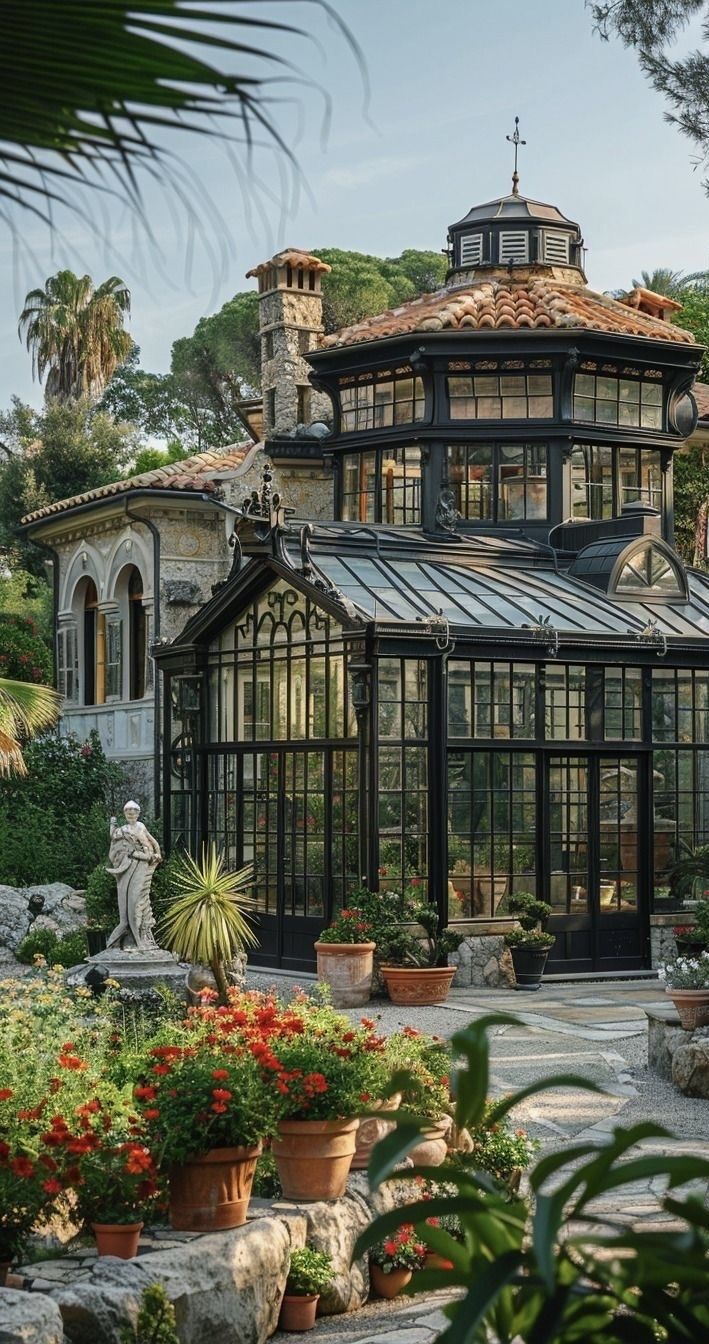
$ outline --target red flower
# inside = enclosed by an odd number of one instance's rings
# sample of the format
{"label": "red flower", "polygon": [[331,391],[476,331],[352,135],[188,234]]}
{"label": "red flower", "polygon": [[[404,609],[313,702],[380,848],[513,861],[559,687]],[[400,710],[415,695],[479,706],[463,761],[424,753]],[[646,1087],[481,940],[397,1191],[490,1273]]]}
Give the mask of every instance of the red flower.
{"label": "red flower", "polygon": [[212,1089],[212,1094],[215,1100],[219,1102],[226,1102],[232,1099],[232,1094],[229,1090],[218,1088]]}
{"label": "red flower", "polygon": [[157,1064],[153,1066],[153,1072],[158,1075],[166,1075],[170,1073],[170,1065],[166,1064]]}
{"label": "red flower", "polygon": [[160,1116],[160,1112],[159,1108],[152,1107],[154,1108],[147,1108],[144,1112],[144,1118],[149,1121],[157,1120]]}
{"label": "red flower", "polygon": [[11,1099],[13,1095],[13,1090],[10,1088],[2,1088],[0,1091],[0,1101],[3,1101]]}
{"label": "red flower", "polygon": [[153,1100],[157,1097],[157,1089],[152,1086],[141,1085],[135,1087],[133,1095],[136,1099],[148,1101]]}
{"label": "red flower", "polygon": [[32,1162],[27,1158],[23,1156],[19,1156],[12,1159],[10,1163],[10,1168],[14,1175],[23,1178],[28,1178],[33,1176],[35,1172],[35,1168]]}
{"label": "red flower", "polygon": [[229,1075],[229,1071],[225,1069],[214,1069],[212,1073],[212,1078],[216,1081],[228,1079]]}
{"label": "red flower", "polygon": [[68,1070],[80,1071],[88,1068],[88,1064],[77,1056],[72,1054],[60,1054],[57,1061],[60,1066]]}
{"label": "red flower", "polygon": [[403,1035],[409,1038],[415,1038],[419,1037],[420,1033],[419,1031],[407,1025],[403,1027],[402,1032]]}
{"label": "red flower", "polygon": [[145,1171],[149,1171],[153,1165],[153,1160],[148,1150],[137,1145],[124,1145],[123,1147],[127,1152],[127,1156],[125,1164],[125,1169],[129,1174],[138,1175]]}
{"label": "red flower", "polygon": [[390,1256],[395,1256],[398,1250],[398,1241],[391,1239],[384,1242],[384,1252]]}
{"label": "red flower", "polygon": [[211,1107],[212,1111],[218,1114],[224,1114],[227,1110],[227,1106],[223,1102],[215,1101]]}
{"label": "red flower", "polygon": [[10,1150],[9,1145],[4,1141],[0,1140],[0,1162],[5,1162],[9,1156]]}
{"label": "red flower", "polygon": [[51,1178],[46,1180],[42,1183],[42,1187],[46,1194],[52,1196],[60,1194],[63,1188],[60,1181],[55,1178]]}

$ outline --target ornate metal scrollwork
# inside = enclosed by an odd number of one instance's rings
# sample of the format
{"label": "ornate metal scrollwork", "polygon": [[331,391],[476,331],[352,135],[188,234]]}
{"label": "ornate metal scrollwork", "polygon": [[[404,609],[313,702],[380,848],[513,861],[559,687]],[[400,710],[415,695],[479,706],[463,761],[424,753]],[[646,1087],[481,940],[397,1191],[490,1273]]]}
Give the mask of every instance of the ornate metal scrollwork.
{"label": "ornate metal scrollwork", "polygon": [[526,623],[522,628],[530,630],[535,638],[547,645],[547,652],[550,657],[556,657],[559,650],[559,632],[552,626],[550,615],[544,616],[540,614],[535,622]]}
{"label": "ornate metal scrollwork", "polygon": [[436,508],[435,517],[436,527],[453,534],[456,530],[458,521],[462,516],[455,503],[455,494],[449,483],[445,482],[440,487]]}

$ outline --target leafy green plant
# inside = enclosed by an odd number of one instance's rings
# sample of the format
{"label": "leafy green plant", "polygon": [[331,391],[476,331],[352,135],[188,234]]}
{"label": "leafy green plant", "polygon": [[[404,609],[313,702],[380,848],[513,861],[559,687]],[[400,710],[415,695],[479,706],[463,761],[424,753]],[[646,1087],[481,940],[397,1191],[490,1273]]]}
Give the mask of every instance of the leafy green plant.
{"label": "leafy green plant", "polygon": [[673,962],[658,967],[658,977],[670,990],[699,989],[709,989],[709,950],[705,950],[697,957],[678,956]]}
{"label": "leafy green plant", "polygon": [[540,950],[550,948],[555,941],[555,935],[544,931],[544,925],[552,912],[552,907],[547,903],[536,898],[533,894],[521,892],[511,895],[508,901],[509,912],[517,917],[521,928],[509,931],[503,938],[507,947],[521,947]]}
{"label": "leafy green plant", "polygon": [[681,857],[671,866],[666,875],[670,886],[671,895],[676,902],[692,898],[698,886],[709,888],[709,845],[701,845],[693,848],[680,839]]}
{"label": "leafy green plant", "polygon": [[354,907],[350,907],[339,912],[329,927],[323,930],[319,935],[319,941],[323,943],[337,943],[358,944],[372,941],[373,935],[373,928],[361,911]]}
{"label": "leafy green plant", "polygon": [[[600,1147],[592,1142],[570,1144],[538,1161],[529,1174],[530,1196],[524,1200],[477,1167],[474,1152],[420,1174],[455,1187],[456,1195],[419,1200],[407,1206],[408,1218],[423,1242],[454,1266],[446,1271],[423,1270],[416,1288],[461,1288],[462,1295],[443,1309],[450,1323],[439,1336],[439,1344],[511,1344],[522,1339],[527,1344],[687,1344],[706,1337],[709,1327],[709,1285],[706,1268],[709,1245],[709,1219],[699,1197],[674,1193],[689,1181],[709,1181],[709,1161],[690,1155],[670,1156],[637,1150],[645,1141],[670,1138],[668,1131],[650,1122],[615,1128]],[[489,1032],[494,1026],[518,1024],[509,1014],[487,1014],[451,1038],[457,1125],[474,1133],[486,1118],[496,1124],[529,1096],[560,1086],[600,1092],[599,1086],[574,1075],[555,1075],[489,1105]],[[656,1179],[664,1184],[659,1206],[681,1224],[677,1230],[634,1229],[600,1212],[594,1203],[612,1191],[620,1206],[636,1181]],[[392,1113],[393,1130],[374,1148],[368,1169],[373,1189],[392,1178],[398,1165],[419,1140],[426,1122],[413,1115]],[[400,1226],[400,1208],[380,1216],[361,1233],[352,1255],[357,1258]],[[457,1215],[464,1235],[463,1243],[430,1219]]]}
{"label": "leafy green plant", "polygon": [[333,1275],[333,1261],[329,1254],[315,1251],[308,1246],[291,1252],[286,1289],[286,1295],[301,1296],[319,1295],[329,1286]]}
{"label": "leafy green plant", "polygon": [[282,1194],[282,1188],[276,1165],[275,1159],[270,1149],[266,1149],[258,1158],[252,1189],[253,1195],[258,1198],[274,1200],[279,1199]]}
{"label": "leafy green plant", "polygon": [[36,956],[42,956],[50,966],[57,965],[67,968],[76,966],[86,958],[86,945],[84,933],[81,929],[59,936],[52,929],[41,927],[29,932],[17,947],[17,959],[24,964],[31,964]]}
{"label": "leafy green plant", "polygon": [[351,899],[371,928],[371,937],[377,944],[376,957],[379,965],[433,967],[446,965],[449,952],[457,950],[464,939],[464,935],[441,927],[437,908],[426,899],[420,877],[409,878],[401,891],[388,890],[373,892],[363,887]]}
{"label": "leafy green plant", "polygon": [[175,1310],[167,1295],[167,1291],[162,1283],[147,1285],[142,1291],[136,1324],[122,1327],[120,1336],[121,1344],[180,1344],[176,1326]]}
{"label": "leafy green plant", "polygon": [[179,893],[162,918],[161,933],[166,945],[180,960],[210,966],[222,1001],[226,1003],[228,990],[226,964],[258,943],[245,911],[253,907],[253,899],[245,894],[253,882],[253,866],[249,865],[235,873],[229,871],[212,841],[208,846],[204,846],[200,860],[188,854],[181,857],[173,874],[173,882]]}
{"label": "leafy green plant", "polygon": [[[413,1226],[407,1224],[399,1227],[391,1234],[373,1245],[370,1250],[370,1260],[386,1274],[396,1270],[407,1270],[417,1271],[422,1269],[425,1261],[426,1245],[415,1232]],[[399,1208],[398,1217],[402,1216]]]}
{"label": "leafy green plant", "polygon": [[51,652],[45,641],[38,632],[36,622],[31,618],[0,612],[0,675],[24,682],[49,683],[52,678],[52,661]]}
{"label": "leafy green plant", "polygon": [[444,1042],[407,1026],[387,1037],[381,1057],[383,1076],[381,1089],[384,1094],[391,1094],[392,1089],[400,1094],[402,1109],[411,1111],[432,1121],[438,1121],[451,1113],[452,1106],[449,1087],[450,1055]]}

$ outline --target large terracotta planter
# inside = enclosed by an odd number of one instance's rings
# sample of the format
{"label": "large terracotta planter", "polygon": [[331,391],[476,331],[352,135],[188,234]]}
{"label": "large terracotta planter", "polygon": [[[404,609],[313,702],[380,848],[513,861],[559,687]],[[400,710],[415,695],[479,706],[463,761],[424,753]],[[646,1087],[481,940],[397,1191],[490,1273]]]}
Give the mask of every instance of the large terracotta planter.
{"label": "large terracotta planter", "polygon": [[412,1279],[412,1271],[408,1269],[393,1269],[386,1273],[380,1266],[370,1262],[370,1284],[373,1292],[377,1297],[391,1299],[398,1295]]}
{"label": "large terracotta planter", "polygon": [[293,1295],[285,1294],[282,1302],[278,1325],[279,1330],[285,1332],[296,1332],[307,1331],[313,1328],[315,1324],[319,1299],[320,1295]]}
{"label": "large terracotta planter", "polygon": [[355,1148],[358,1119],[328,1121],[308,1120],[288,1120],[279,1122],[278,1136],[272,1144],[284,1198],[301,1201],[339,1198],[344,1194]]}
{"label": "large terracotta planter", "polygon": [[91,1227],[96,1241],[98,1256],[112,1256],[127,1260],[137,1257],[140,1236],[143,1226],[142,1221],[131,1224],[106,1224],[92,1223]]}
{"label": "large terracotta planter", "polygon": [[681,1025],[686,1030],[692,1031],[698,1027],[709,1024],[709,989],[674,989],[667,987],[666,992],[671,998],[680,1018]]}
{"label": "large terracotta planter", "polygon": [[397,1004],[415,1006],[422,1006],[442,1002],[447,999],[451,984],[456,971],[456,967],[401,967],[381,966],[381,972],[391,1001]]}
{"label": "large terracotta planter", "polygon": [[318,979],[329,985],[334,1006],[346,1008],[364,1006],[369,1000],[372,990],[374,942],[352,944],[319,942],[314,945],[316,950]]}
{"label": "large terracotta planter", "polygon": [[[356,1133],[356,1142],[355,1153],[351,1166],[351,1170],[361,1170],[367,1168],[372,1151],[376,1144],[394,1128],[394,1123],[378,1117],[369,1117],[360,1120],[359,1127]],[[382,1114],[396,1111],[399,1107],[401,1100],[401,1093],[396,1093],[391,1097],[381,1101],[372,1103],[372,1109],[378,1109]]]}
{"label": "large terracotta planter", "polygon": [[170,1223],[175,1230],[200,1232],[221,1230],[241,1226],[245,1221],[257,1160],[263,1148],[259,1145],[217,1148],[170,1171]]}

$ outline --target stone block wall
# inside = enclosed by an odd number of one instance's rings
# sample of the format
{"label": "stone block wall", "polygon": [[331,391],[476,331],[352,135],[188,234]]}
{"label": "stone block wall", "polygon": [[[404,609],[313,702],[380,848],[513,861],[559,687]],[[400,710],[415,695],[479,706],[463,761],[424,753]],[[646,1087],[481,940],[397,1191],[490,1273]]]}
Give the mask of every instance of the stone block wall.
{"label": "stone block wall", "polygon": [[487,934],[479,935],[469,934],[456,952],[449,955],[449,964],[456,965],[457,969],[453,984],[454,988],[464,988],[474,986],[494,988],[505,987],[515,983],[510,951],[505,947],[502,934]]}

